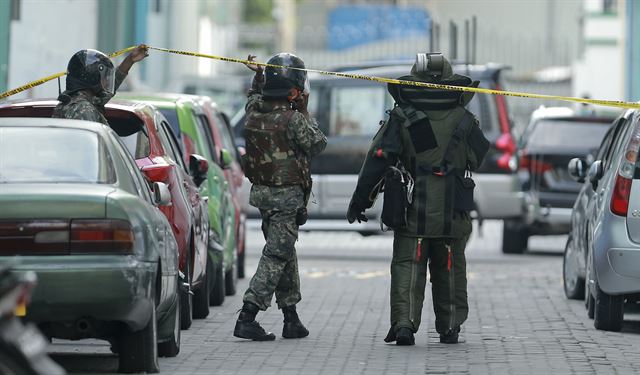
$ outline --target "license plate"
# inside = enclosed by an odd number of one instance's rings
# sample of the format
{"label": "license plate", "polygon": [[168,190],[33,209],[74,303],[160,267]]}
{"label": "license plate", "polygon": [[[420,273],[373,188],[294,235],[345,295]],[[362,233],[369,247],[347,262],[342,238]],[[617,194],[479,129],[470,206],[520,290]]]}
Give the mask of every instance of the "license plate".
{"label": "license plate", "polygon": [[21,317],[26,315],[26,304],[22,303],[18,305],[15,310],[15,316]]}

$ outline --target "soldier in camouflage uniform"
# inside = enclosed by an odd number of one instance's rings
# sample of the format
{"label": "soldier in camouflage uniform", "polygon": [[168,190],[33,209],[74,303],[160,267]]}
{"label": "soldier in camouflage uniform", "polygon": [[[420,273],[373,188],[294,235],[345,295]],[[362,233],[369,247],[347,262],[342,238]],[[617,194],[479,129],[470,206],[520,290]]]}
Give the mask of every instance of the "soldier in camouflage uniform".
{"label": "soldier in camouflage uniform", "polygon": [[[399,202],[391,202],[393,208],[406,203],[406,210],[394,231],[393,256],[391,266],[391,327],[384,341],[402,345],[415,345],[414,333],[419,329],[425,290],[427,266],[429,265],[436,330],[440,335],[440,343],[458,343],[458,333],[468,314],[465,247],[472,228],[469,211],[473,209],[473,182],[469,174],[478,168],[490,147],[473,115],[465,108],[474,93],[389,84],[388,89],[396,103],[390,115],[374,139],[362,168],[348,210],[347,217],[349,222],[367,220],[364,211],[371,207],[382,178],[405,168],[410,177],[404,177],[405,181],[415,181],[412,199],[407,199],[407,192],[402,192]],[[448,61],[440,54],[418,54],[410,75],[399,77],[404,80],[468,87],[476,87],[478,83],[465,76],[454,74]]]}
{"label": "soldier in camouflage uniform", "polygon": [[[264,330],[255,319],[258,311],[269,308],[274,292],[279,309],[283,310],[284,322],[282,337],[287,338],[300,338],[308,336],[309,332],[300,321],[296,311],[296,305],[301,299],[299,275],[295,245],[298,235],[298,228],[306,219],[306,207],[311,189],[309,159],[323,151],[326,145],[326,138],[307,111],[309,89],[306,71],[293,68],[305,69],[302,60],[292,54],[282,53],[271,58],[267,63],[290,68],[279,68],[268,66],[263,70],[261,66],[248,64],[249,68],[256,72],[248,97],[246,108],[247,120],[245,127],[246,153],[243,157],[244,172],[253,184],[250,195],[250,204],[259,208],[262,218],[262,228],[266,243],[257,269],[243,298],[244,303],[234,330],[234,336],[259,341],[275,340],[275,335]],[[254,56],[249,56],[249,61],[253,61]]]}
{"label": "soldier in camouflage uniform", "polygon": [[60,102],[54,110],[52,117],[92,121],[109,125],[104,115],[104,106],[113,96],[127,75],[132,65],[148,56],[148,50],[146,46],[139,46],[130,53],[116,70],[109,56],[101,52],[89,49],[80,51],[74,54],[70,60],[67,68],[66,89],[58,98]]}

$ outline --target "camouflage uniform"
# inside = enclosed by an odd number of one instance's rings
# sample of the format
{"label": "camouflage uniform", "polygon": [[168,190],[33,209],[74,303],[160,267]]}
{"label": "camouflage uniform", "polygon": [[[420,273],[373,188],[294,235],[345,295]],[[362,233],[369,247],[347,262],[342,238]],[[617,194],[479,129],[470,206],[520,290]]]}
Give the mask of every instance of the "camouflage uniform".
{"label": "camouflage uniform", "polygon": [[[245,171],[253,183],[250,195],[250,204],[260,209],[263,233],[266,241],[258,267],[243,298],[244,303],[252,303],[264,311],[269,307],[274,293],[279,308],[293,306],[299,302],[301,298],[295,243],[298,237],[298,226],[296,222],[296,211],[306,205],[306,189],[310,188],[309,159],[323,151],[326,145],[326,137],[319,129],[315,120],[293,110],[284,102],[262,100],[262,81],[257,76],[253,82],[246,108],[248,124],[251,120],[259,129],[274,129],[280,125],[286,145],[279,145],[274,132],[254,137],[248,136],[246,126],[247,154],[243,159]],[[256,151],[262,151],[261,155],[256,155]]]}
{"label": "camouflage uniform", "polygon": [[[103,98],[88,94],[86,90],[78,90],[80,91],[70,92],[66,91],[61,94],[58,99],[60,102],[54,109],[52,117],[90,121],[102,123],[108,126],[108,122],[104,115],[104,106],[106,103]],[[116,68],[115,77],[115,89],[117,90],[127,76],[127,74]]]}

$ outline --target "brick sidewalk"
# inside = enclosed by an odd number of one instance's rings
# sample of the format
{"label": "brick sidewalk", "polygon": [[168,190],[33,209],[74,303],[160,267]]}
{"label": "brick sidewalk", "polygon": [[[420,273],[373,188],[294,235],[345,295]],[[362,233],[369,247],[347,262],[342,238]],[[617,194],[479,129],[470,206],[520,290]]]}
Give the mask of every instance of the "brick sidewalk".
{"label": "brick sidewalk", "polygon": [[[500,224],[490,223],[484,229],[484,238],[473,238],[468,254],[470,313],[461,336],[467,342],[456,345],[440,345],[434,326],[430,296],[426,297],[421,328],[414,347],[399,347],[382,342],[389,326],[389,264],[392,236],[361,237],[354,234],[302,234],[298,247],[300,262],[303,300],[297,309],[312,335],[299,341],[281,339],[282,319],[280,312],[274,307],[257,316],[263,326],[279,335],[275,342],[257,343],[237,339],[232,336],[237,311],[241,306],[241,294],[247,286],[248,278],[240,282],[238,295],[227,299],[222,307],[212,309],[210,317],[203,321],[195,321],[191,329],[183,332],[182,351],[177,358],[161,359],[160,366],[163,374],[429,374],[449,373],[462,374],[527,374],[640,373],[640,322],[637,313],[626,322],[622,334],[595,331],[592,320],[587,319],[583,302],[566,300],[562,290],[561,270],[563,238],[534,239],[531,247],[541,251],[521,256],[507,256],[500,253]],[[249,236],[250,255],[247,266],[249,271],[255,270],[258,254],[263,242],[258,232]],[[105,345],[74,349],[80,352],[100,350],[109,353]],[[95,368],[75,358],[70,368]],[[105,372],[118,362],[105,354]]]}

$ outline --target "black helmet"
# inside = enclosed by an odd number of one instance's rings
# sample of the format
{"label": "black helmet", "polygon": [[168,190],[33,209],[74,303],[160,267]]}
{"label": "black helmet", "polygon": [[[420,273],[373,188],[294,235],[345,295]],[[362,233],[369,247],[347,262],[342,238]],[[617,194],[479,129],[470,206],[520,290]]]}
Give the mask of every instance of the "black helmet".
{"label": "black helmet", "polygon": [[[297,69],[278,68],[270,66],[265,67],[265,82],[263,90],[263,96],[268,97],[280,98],[289,97],[291,88],[296,88],[302,91],[309,92],[309,84],[306,71]],[[279,53],[268,60],[267,64],[304,69],[305,67],[304,63],[301,59],[294,55],[289,53]]]}
{"label": "black helmet", "polygon": [[115,91],[114,89],[115,81],[115,68],[110,58],[105,54],[99,51],[90,49],[86,49],[78,52],[73,55],[68,64],[67,70],[66,87],[67,92],[72,92],[84,89],[93,89],[96,94],[109,95],[113,95]]}

